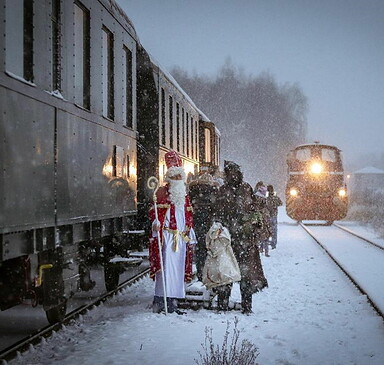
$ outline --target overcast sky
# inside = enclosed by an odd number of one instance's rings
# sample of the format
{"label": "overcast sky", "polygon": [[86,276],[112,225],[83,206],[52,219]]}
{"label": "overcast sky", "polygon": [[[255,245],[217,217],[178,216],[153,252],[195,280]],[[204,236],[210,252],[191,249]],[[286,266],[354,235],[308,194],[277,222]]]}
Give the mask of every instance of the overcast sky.
{"label": "overcast sky", "polygon": [[383,154],[384,121],[384,0],[182,0],[117,0],[133,22],[142,44],[160,64],[169,70],[176,65],[190,72],[196,72],[200,74],[215,75],[228,57],[247,74],[257,75],[264,71],[270,72],[279,84],[298,82],[309,101],[308,121],[309,125],[308,143],[314,140],[336,145],[343,150],[345,160],[352,161],[360,154],[370,153]]}

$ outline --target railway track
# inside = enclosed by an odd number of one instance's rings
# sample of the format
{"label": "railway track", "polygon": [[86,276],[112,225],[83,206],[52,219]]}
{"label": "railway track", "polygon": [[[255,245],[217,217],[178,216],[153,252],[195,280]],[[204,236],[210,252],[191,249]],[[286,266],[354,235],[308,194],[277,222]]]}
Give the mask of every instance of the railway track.
{"label": "railway track", "polygon": [[349,233],[354,236],[359,238],[364,241],[382,250],[384,250],[384,246],[382,246],[375,242],[371,240],[366,238],[359,234],[343,226],[336,223],[333,223],[333,227],[334,226],[344,231]]}
{"label": "railway track", "polygon": [[0,360],[4,363],[13,359],[23,352],[29,349],[30,347],[40,343],[43,338],[48,338],[55,332],[59,331],[72,321],[77,319],[81,315],[85,314],[90,310],[98,306],[116,294],[145,276],[149,273],[149,268],[145,269],[122,283],[115,289],[104,294],[93,300],[89,303],[78,308],[67,314],[63,321],[53,325],[49,325],[33,333],[10,346],[0,352]]}
{"label": "railway track", "polygon": [[[378,287],[369,282],[374,279],[381,280],[384,274],[384,270],[381,263],[384,258],[384,247],[338,224],[334,224],[330,227],[310,226],[300,222],[299,224],[326,253],[351,281],[358,290],[363,294],[379,316],[384,320],[384,297],[373,288]],[[355,250],[362,253],[354,263],[349,262],[348,255],[345,253],[349,250]],[[333,232],[328,232],[332,227],[347,235],[342,238]],[[361,269],[358,268],[359,264],[359,260]],[[332,234],[332,239],[328,237]],[[349,236],[351,241],[347,241]],[[360,250],[357,245],[361,246]],[[344,242],[339,244],[336,242]]]}

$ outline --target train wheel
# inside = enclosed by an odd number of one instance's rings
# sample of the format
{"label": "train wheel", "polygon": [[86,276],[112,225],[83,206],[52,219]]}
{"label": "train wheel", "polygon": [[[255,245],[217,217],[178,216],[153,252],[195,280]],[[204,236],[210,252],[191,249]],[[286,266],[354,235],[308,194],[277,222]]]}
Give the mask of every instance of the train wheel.
{"label": "train wheel", "polygon": [[61,322],[65,317],[67,306],[67,302],[65,301],[56,306],[51,308],[46,311],[46,315],[47,319],[50,324],[54,324],[58,322]]}
{"label": "train wheel", "polygon": [[113,290],[116,289],[119,283],[119,278],[120,270],[118,266],[108,264],[104,266],[104,271],[105,285],[106,289],[108,292]]}

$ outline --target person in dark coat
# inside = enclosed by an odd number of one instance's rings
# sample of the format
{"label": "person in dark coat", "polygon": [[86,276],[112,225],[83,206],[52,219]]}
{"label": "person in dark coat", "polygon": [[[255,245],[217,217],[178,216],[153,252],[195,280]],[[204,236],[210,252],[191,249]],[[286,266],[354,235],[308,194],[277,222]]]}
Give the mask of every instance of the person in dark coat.
{"label": "person in dark coat", "polygon": [[266,205],[269,212],[270,218],[271,227],[272,235],[271,245],[272,249],[275,249],[277,244],[277,223],[278,207],[283,205],[281,198],[277,196],[273,186],[271,185],[267,185],[268,196],[266,201]]}
{"label": "person in dark coat", "polygon": [[197,272],[197,276],[200,281],[202,281],[203,268],[207,254],[206,243],[206,235],[212,225],[213,221],[214,206],[219,185],[210,174],[204,173],[197,179],[193,181],[189,184],[189,195],[193,209],[194,215],[194,226],[197,242],[195,249],[195,260]]}
{"label": "person in dark coat", "polygon": [[[244,314],[252,313],[252,295],[268,285],[262,267],[257,242],[255,238],[255,227],[259,224],[258,219],[258,213],[255,207],[255,200],[252,188],[249,184],[243,181],[243,175],[239,165],[231,161],[225,161],[224,167],[225,179],[224,185],[220,187],[216,205],[215,218],[228,228],[232,239],[232,245],[234,253],[240,268],[241,276],[240,286],[242,311]],[[218,307],[223,310],[228,309],[228,304],[230,292],[230,288],[222,294],[224,295],[218,297]]]}
{"label": "person in dark coat", "polygon": [[256,208],[258,212],[260,212],[262,219],[262,223],[256,233],[256,238],[259,244],[260,252],[264,252],[266,257],[270,257],[269,252],[270,237],[272,236],[272,230],[270,216],[269,211],[267,207],[267,189],[263,182],[259,181],[255,187],[254,195]]}

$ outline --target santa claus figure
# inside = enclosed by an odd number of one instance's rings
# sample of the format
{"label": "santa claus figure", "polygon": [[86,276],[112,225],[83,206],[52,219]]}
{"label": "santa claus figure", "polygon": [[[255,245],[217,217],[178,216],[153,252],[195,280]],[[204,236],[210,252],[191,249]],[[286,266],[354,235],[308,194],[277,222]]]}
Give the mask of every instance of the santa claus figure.
{"label": "santa claus figure", "polygon": [[156,220],[154,203],[150,210],[150,216],[152,223],[152,231],[149,248],[150,270],[151,276],[155,281],[155,294],[153,304],[153,311],[159,313],[164,310],[164,292],[158,240],[160,236],[162,247],[162,254],[167,304],[167,309],[169,313],[175,312],[181,314],[182,312],[177,309],[177,299],[181,298],[185,298],[185,282],[191,281],[192,271],[193,246],[196,242],[193,226],[192,208],[186,192],[185,175],[181,159],[175,151],[169,151],[165,156],[165,160],[167,167],[167,172],[165,177],[166,185],[159,188],[156,195],[158,220]]}

